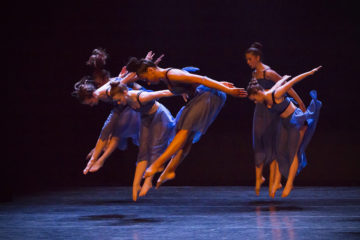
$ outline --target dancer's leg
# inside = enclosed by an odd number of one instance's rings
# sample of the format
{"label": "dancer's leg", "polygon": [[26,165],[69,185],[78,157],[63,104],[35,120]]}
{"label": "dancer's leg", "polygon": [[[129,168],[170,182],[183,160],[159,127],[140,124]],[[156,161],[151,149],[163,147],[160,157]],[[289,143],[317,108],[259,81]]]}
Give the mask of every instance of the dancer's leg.
{"label": "dancer's leg", "polygon": [[259,194],[260,188],[262,184],[265,180],[266,179],[262,176],[263,166],[264,164],[263,163],[259,166],[255,166],[256,179],[255,190],[256,195],[259,196]]}
{"label": "dancer's leg", "polygon": [[138,194],[141,189],[140,182],[141,184],[142,177],[146,168],[148,162],[146,161],[141,161],[139,162],[138,162],[136,167],[135,174],[133,182],[133,189],[132,193],[133,197],[133,201],[136,201],[138,196]]}
{"label": "dancer's leg", "polygon": [[[175,178],[175,171],[171,170],[170,169],[170,168],[173,169],[175,163],[179,164],[183,158],[183,149],[180,149],[170,161],[165,169],[158,179],[157,181],[156,188],[157,189],[159,188],[161,184],[165,183],[166,181],[171,180]],[[171,168],[170,166],[171,164]]]}
{"label": "dancer's leg", "polygon": [[117,137],[112,137],[108,142],[108,146],[107,146],[105,151],[101,156],[91,167],[89,171],[90,172],[95,172],[99,170],[103,165],[107,158],[114,152],[117,147],[119,142],[119,138]]}
{"label": "dancer's leg", "polygon": [[183,148],[179,150],[176,154],[171,160],[168,164],[166,168],[157,181],[156,189],[157,188],[159,188],[161,184],[162,184],[167,181],[172,179],[175,178],[176,174],[175,173],[176,170],[179,165],[188,154],[189,153],[192,146],[192,143],[194,135],[193,135],[189,137],[186,143]]}
{"label": "dancer's leg", "polygon": [[281,182],[280,184],[281,178],[281,174],[279,170],[279,166],[277,161],[275,161],[275,165],[274,169],[275,168],[273,184],[271,189],[269,193],[269,196],[273,198],[275,197],[275,194],[278,189],[282,187]]}
{"label": "dancer's leg", "polygon": [[150,189],[152,188],[152,184],[153,176],[145,178],[144,182],[141,188],[141,190],[139,194],[140,197],[145,196]]}
{"label": "dancer's leg", "polygon": [[300,134],[299,141],[297,147],[296,153],[293,161],[290,167],[288,177],[286,184],[282,193],[282,197],[287,197],[290,193],[293,187],[293,182],[297,172],[298,166],[298,157],[297,153],[302,142],[307,127],[305,126],[300,130]]}
{"label": "dancer's leg", "polygon": [[164,165],[167,160],[169,159],[181,149],[183,148],[189,136],[189,131],[187,130],[179,130],[175,136],[173,140],[169,145],[163,154],[146,170],[145,175],[144,177],[148,177],[152,176],[158,172],[160,167]]}
{"label": "dancer's leg", "polygon": [[276,167],[276,160],[274,160],[270,163],[269,168],[269,194],[270,194],[272,187],[272,186],[274,182]]}

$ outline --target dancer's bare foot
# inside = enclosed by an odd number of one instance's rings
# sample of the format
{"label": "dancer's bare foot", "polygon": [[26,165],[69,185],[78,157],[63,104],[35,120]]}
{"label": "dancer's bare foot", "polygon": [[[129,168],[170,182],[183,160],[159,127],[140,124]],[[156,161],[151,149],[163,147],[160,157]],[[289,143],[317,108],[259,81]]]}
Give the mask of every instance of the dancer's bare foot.
{"label": "dancer's bare foot", "polygon": [[176,175],[174,171],[170,172],[165,172],[167,171],[163,172],[160,176],[157,181],[156,188],[157,189],[164,183],[167,181],[174,179]]}
{"label": "dancer's bare foot", "polygon": [[142,187],[141,186],[141,190],[139,196],[142,197],[146,195],[148,191],[152,188],[152,178],[146,178]]}
{"label": "dancer's bare foot", "polygon": [[261,185],[265,182],[265,179],[262,175],[261,179],[256,179],[255,192],[258,197],[259,195]]}
{"label": "dancer's bare foot", "polygon": [[293,188],[293,185],[291,184],[286,184],[282,193],[282,196],[280,197],[284,198],[288,196]]}
{"label": "dancer's bare foot", "polygon": [[151,165],[151,166],[146,169],[145,173],[143,178],[147,178],[152,176],[156,174],[158,172],[160,172],[165,168],[162,166],[159,167],[154,164]]}
{"label": "dancer's bare foot", "polygon": [[277,190],[281,188],[282,188],[282,184],[280,183],[276,186],[278,187],[274,187],[274,185],[269,192],[269,196],[273,198],[274,198]]}
{"label": "dancer's bare foot", "polygon": [[96,162],[95,159],[90,159],[87,164],[86,168],[83,170],[83,174],[86,175],[94,164]]}
{"label": "dancer's bare foot", "polygon": [[136,203],[138,195],[138,194],[141,189],[141,186],[139,185],[137,186],[133,186],[132,197],[134,202],[135,201]]}
{"label": "dancer's bare foot", "polygon": [[95,162],[90,169],[89,172],[95,172],[99,170],[102,166],[103,166],[104,162],[105,161],[99,160]]}

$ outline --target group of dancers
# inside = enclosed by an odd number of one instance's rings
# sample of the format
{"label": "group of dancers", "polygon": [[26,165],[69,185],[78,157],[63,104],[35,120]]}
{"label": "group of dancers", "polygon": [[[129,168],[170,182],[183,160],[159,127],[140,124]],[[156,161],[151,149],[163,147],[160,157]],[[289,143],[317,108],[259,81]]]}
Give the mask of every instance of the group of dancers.
{"label": "group of dancers", "polygon": [[[156,185],[156,189],[165,182],[174,178],[177,167],[189,153],[192,145],[198,141],[215,119],[225,103],[227,94],[239,98],[247,97],[256,103],[253,121],[253,145],[255,156],[256,181],[255,192],[259,196],[260,186],[265,180],[262,173],[264,165],[269,164],[269,196],[274,197],[277,190],[281,188],[281,176],[288,178],[281,197],[287,197],[292,190],[294,178],[307,164],[305,150],[316,128],[322,103],[317,98],[317,94],[314,90],[310,92],[312,99],[307,109],[301,99],[292,88],[294,84],[315,73],[320,67],[291,78],[287,75],[282,77],[262,62],[262,44],[255,42],[248,48],[245,54],[247,63],[253,70],[252,78],[248,85],[247,89],[235,87],[231,82],[217,81],[205,76],[195,74],[199,69],[195,67],[175,68],[160,68],[158,63],[162,60],[163,54],[153,62],[154,53],[150,52],[142,60],[132,57],[122,69],[118,77],[111,78],[109,73],[104,67],[108,56],[104,49],[94,49],[87,63],[94,68],[93,75],[85,77],[75,84],[73,95],[77,97],[81,103],[93,106],[101,101],[113,104],[113,109],[104,124],[97,142],[95,146],[87,156],[88,162],[83,173],[96,172],[102,167],[105,161],[115,149],[126,150],[129,137],[139,147],[134,178],[132,195],[135,202],[139,196],[144,196],[152,188],[153,177],[156,173],[161,172]],[[179,96],[179,100],[185,102],[183,106],[174,118],[168,109],[157,100],[161,98]],[[166,85],[167,89],[159,91],[151,91],[138,84],[137,80],[144,80],[149,84],[157,84],[161,82]]]}

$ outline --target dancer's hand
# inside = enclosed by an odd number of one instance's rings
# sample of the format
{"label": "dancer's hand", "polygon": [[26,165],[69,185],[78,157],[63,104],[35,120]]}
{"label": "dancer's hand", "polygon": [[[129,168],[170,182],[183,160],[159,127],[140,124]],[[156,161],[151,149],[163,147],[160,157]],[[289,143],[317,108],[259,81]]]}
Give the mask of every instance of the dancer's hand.
{"label": "dancer's hand", "polygon": [[161,62],[163,57],[164,57],[164,54],[163,54],[157,58],[154,62],[157,66],[160,62]]}
{"label": "dancer's hand", "polygon": [[152,61],[152,60],[154,56],[156,54],[151,51],[149,51],[146,56],[145,59],[148,60]]}
{"label": "dancer's hand", "polygon": [[127,73],[128,72],[126,68],[126,66],[124,66],[118,76],[119,78],[123,78]]}
{"label": "dancer's hand", "polygon": [[232,88],[234,88],[235,87],[233,83],[225,81],[221,81],[220,83],[227,87]]}
{"label": "dancer's hand", "polygon": [[309,72],[311,75],[312,75],[320,69],[322,68],[322,66],[318,66],[320,67],[315,68]]}
{"label": "dancer's hand", "polygon": [[290,75],[284,75],[281,80],[284,80],[285,81],[291,77]]}
{"label": "dancer's hand", "polygon": [[185,93],[181,94],[182,96],[184,101],[187,102],[189,97],[189,95]]}
{"label": "dancer's hand", "polygon": [[247,97],[248,93],[247,95],[247,91],[244,90],[244,88],[240,88],[232,87],[233,88],[229,88],[227,92],[227,94],[232,95],[234,97],[244,98]]}

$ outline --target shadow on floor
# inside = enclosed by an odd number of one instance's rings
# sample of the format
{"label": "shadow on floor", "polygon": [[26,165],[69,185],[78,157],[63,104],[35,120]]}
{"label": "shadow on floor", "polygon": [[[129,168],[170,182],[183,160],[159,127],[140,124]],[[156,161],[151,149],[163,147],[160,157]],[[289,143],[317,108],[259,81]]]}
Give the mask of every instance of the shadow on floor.
{"label": "shadow on floor", "polygon": [[82,221],[106,221],[108,226],[118,226],[142,224],[153,223],[158,223],[163,221],[161,219],[151,218],[139,218],[134,215],[128,215],[114,214],[110,214],[108,215],[92,215],[79,217],[78,219]]}

